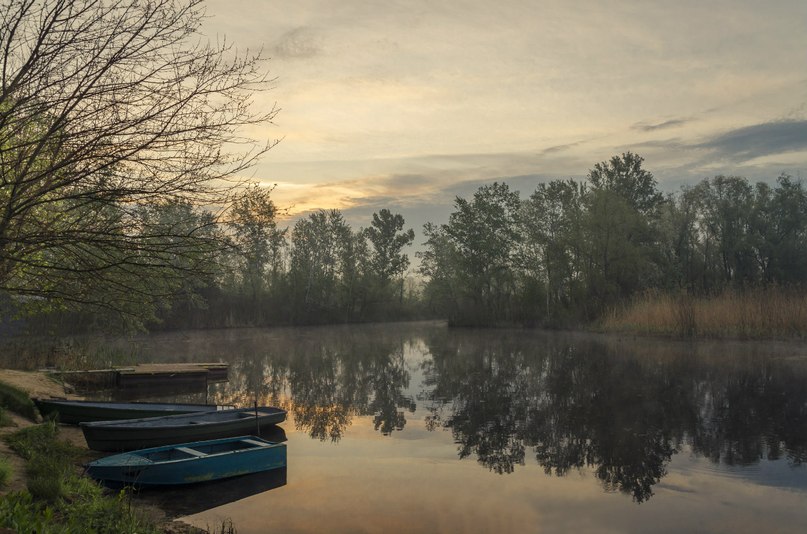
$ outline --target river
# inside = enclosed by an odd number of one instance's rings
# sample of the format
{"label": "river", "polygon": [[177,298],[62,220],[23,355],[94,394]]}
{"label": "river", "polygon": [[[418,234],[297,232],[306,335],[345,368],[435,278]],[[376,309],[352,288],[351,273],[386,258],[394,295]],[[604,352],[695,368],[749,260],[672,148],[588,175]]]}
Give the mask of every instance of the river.
{"label": "river", "polygon": [[124,342],[146,362],[222,361],[230,363],[229,382],[209,385],[207,392],[172,397],[251,406],[253,402],[283,406],[290,414],[276,437],[287,441],[288,467],[282,473],[161,495],[164,503],[175,499],[184,521],[200,526],[214,526],[229,517],[240,534],[272,532],[726,532],[803,532],[807,517],[807,385],[807,345],[793,342],[688,342],[537,331],[448,329],[443,323],[404,324],[179,332],[151,335]]}

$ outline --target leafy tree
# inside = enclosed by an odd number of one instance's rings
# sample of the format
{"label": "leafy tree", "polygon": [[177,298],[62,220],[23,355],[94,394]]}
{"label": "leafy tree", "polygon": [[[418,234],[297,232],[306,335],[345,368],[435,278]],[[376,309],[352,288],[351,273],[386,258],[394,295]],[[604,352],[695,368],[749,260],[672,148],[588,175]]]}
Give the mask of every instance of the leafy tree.
{"label": "leafy tree", "polygon": [[524,202],[521,220],[523,236],[522,265],[526,272],[544,281],[546,287],[544,303],[546,321],[553,322],[558,308],[569,308],[579,299],[581,286],[582,220],[585,206],[583,202],[587,193],[586,185],[572,180],[555,180],[539,185],[529,199]]}
{"label": "leafy tree", "polygon": [[605,306],[612,304],[618,300],[629,297],[638,290],[651,285],[657,278],[656,266],[653,260],[653,239],[652,232],[647,220],[627,202],[621,197],[607,190],[593,190],[586,199],[586,214],[583,222],[584,234],[584,246],[586,251],[585,274],[589,296],[594,300],[591,312],[595,314],[601,312]]}
{"label": "leafy tree", "polygon": [[429,251],[424,255],[425,265],[422,272],[426,273],[438,271],[443,289],[451,288],[457,314],[455,320],[462,323],[477,324],[507,320],[511,312],[510,301],[516,291],[515,258],[519,236],[517,222],[521,203],[517,192],[511,192],[506,184],[496,183],[480,187],[471,201],[458,197],[455,201],[456,211],[450,215],[449,222],[438,229],[429,225],[425,229]]}
{"label": "leafy tree", "polygon": [[427,280],[424,295],[428,306],[435,311],[447,317],[450,323],[456,322],[461,312],[460,303],[462,287],[459,252],[447,234],[443,225],[435,225],[431,223],[424,224],[425,250],[417,253],[417,257],[421,260],[419,271]]}
{"label": "leafy tree", "polygon": [[202,0],[119,0],[111,3],[92,0],[4,0],[0,5],[0,53],[3,65],[0,82],[0,290],[13,294],[44,298],[51,302],[101,307],[125,314],[140,312],[127,305],[128,294],[142,300],[161,299],[166,289],[179,286],[160,282],[178,263],[164,260],[169,255],[189,253],[183,266],[193,265],[192,242],[204,249],[210,236],[180,234],[184,246],[178,248],[170,227],[146,227],[155,220],[139,218],[139,207],[174,202],[226,206],[229,193],[240,182],[236,178],[272,145],[256,145],[242,136],[243,127],[271,121],[277,110],[255,112],[250,105],[255,92],[268,88],[260,54],[236,53],[229,44],[211,45],[197,39],[202,16]]}
{"label": "leafy tree", "polygon": [[343,311],[343,319],[348,322],[364,318],[368,299],[368,294],[372,288],[369,274],[371,270],[371,257],[364,230],[360,229],[343,234],[344,244],[341,250],[341,277],[339,287],[341,293],[340,300]]}
{"label": "leafy tree", "polygon": [[373,254],[371,260],[371,265],[382,292],[389,286],[390,282],[397,279],[399,283],[399,300],[403,300],[403,275],[409,265],[409,259],[407,255],[401,252],[404,247],[411,245],[414,240],[414,230],[403,231],[405,220],[403,216],[399,214],[394,215],[387,209],[383,209],[373,215],[371,226],[364,231],[373,248]]}
{"label": "leafy tree", "polygon": [[694,291],[703,269],[703,263],[698,252],[699,237],[697,201],[686,186],[679,195],[670,195],[662,205],[659,216],[660,252],[661,283],[663,288],[670,290],[685,288],[690,291]]}
{"label": "leafy tree", "polygon": [[294,313],[293,318],[296,322],[310,323],[338,320],[340,308],[344,303],[341,299],[340,286],[345,265],[345,250],[351,246],[353,233],[338,210],[320,210],[296,222],[292,232],[289,276]]}
{"label": "leafy tree", "polygon": [[711,179],[704,180],[692,189],[691,194],[695,196],[699,204],[699,225],[702,236],[701,246],[707,273],[705,278],[704,289],[708,291],[729,284],[743,285],[754,280],[757,275],[757,267],[754,254],[750,228],[754,205],[753,189],[746,179],[739,177],[717,176]]}
{"label": "leafy tree", "polygon": [[586,198],[586,214],[584,220],[588,291],[593,300],[594,306],[591,311],[596,314],[619,299],[627,298],[638,290],[655,284],[658,277],[655,246],[657,240],[656,227],[663,196],[657,189],[656,182],[652,174],[642,168],[643,158],[628,151],[608,161],[596,164],[587,176],[592,189]]}
{"label": "leafy tree", "polygon": [[614,156],[607,162],[598,163],[589,171],[588,178],[593,190],[601,190],[608,191],[621,198],[632,208],[644,216],[649,216],[663,203],[663,195],[658,191],[655,179],[651,173],[642,168],[643,158],[631,152],[627,152],[619,156]]}
{"label": "leafy tree", "polygon": [[278,230],[276,220],[278,210],[270,196],[273,188],[264,188],[254,185],[244,190],[234,202],[230,210],[230,219],[229,224],[232,229],[234,242],[238,258],[238,276],[245,291],[255,300],[263,294],[269,281],[276,281],[282,270],[282,249],[285,242],[285,230]]}
{"label": "leafy tree", "polygon": [[807,194],[801,181],[794,181],[789,175],[781,175],[776,182],[778,186],[774,189],[769,200],[768,209],[760,213],[761,195],[757,194],[758,226],[765,225],[758,230],[765,248],[760,253],[762,259],[766,282],[777,281],[783,283],[807,283]]}

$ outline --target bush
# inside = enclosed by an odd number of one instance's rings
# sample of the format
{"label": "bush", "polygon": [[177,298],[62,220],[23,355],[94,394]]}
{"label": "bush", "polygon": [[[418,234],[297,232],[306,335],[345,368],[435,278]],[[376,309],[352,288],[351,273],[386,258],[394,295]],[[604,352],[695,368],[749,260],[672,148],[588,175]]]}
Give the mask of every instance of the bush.
{"label": "bush", "polygon": [[0,406],[0,427],[11,426],[14,424],[10,417],[6,409]]}
{"label": "bush", "polygon": [[43,424],[18,431],[7,439],[12,447],[28,460],[26,468],[28,491],[11,493],[0,501],[0,527],[11,528],[18,532],[76,534],[90,532],[101,533],[158,534],[157,528],[134,513],[124,498],[123,493],[110,497],[105,495],[101,487],[91,479],[78,475],[73,469],[77,449],[56,439],[56,427],[51,421]]}
{"label": "bush", "polygon": [[3,456],[0,456],[0,487],[5,486],[11,476],[12,472],[12,468],[9,461],[7,457]]}
{"label": "bush", "polygon": [[69,467],[64,464],[63,459],[43,454],[36,454],[28,463],[26,467],[27,481],[27,487],[33,498],[50,502],[54,502],[63,495],[63,479]]}
{"label": "bush", "polygon": [[45,423],[24,428],[7,436],[5,440],[14,451],[23,458],[30,461],[35,456],[39,454],[53,456],[62,459],[68,459],[74,457],[77,453],[77,449],[67,443],[59,442],[56,438],[59,429],[53,421],[46,421]]}
{"label": "bush", "polygon": [[29,533],[47,534],[64,530],[57,530],[58,524],[47,525],[53,520],[53,514],[50,508],[44,508],[33,501],[31,495],[27,492],[13,492],[0,499],[0,526],[22,533]]}
{"label": "bush", "polygon": [[0,404],[14,412],[19,414],[35,422],[38,414],[35,407],[27,393],[7,383],[0,382]]}

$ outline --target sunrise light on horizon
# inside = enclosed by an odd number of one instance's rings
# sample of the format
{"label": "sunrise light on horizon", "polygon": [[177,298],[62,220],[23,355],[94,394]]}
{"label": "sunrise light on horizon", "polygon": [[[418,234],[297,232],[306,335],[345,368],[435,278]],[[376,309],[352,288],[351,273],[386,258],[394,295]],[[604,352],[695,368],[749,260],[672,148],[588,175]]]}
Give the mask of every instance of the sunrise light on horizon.
{"label": "sunrise light on horizon", "polygon": [[561,0],[439,3],[419,1],[377,3],[351,0],[337,4],[320,0],[266,2],[210,0],[203,32],[211,40],[225,37],[240,49],[264,49],[274,89],[257,97],[256,106],[282,108],[274,123],[253,135],[282,140],[251,173],[253,179],[276,186],[272,198],[292,215],[320,208],[343,210],[347,216],[370,213],[378,207],[425,212],[438,206],[447,212],[455,195],[467,195],[482,183],[514,179],[527,195],[537,183],[553,177],[582,176],[596,163],[628,150],[642,155],[663,189],[670,191],[714,174],[736,174],[755,180],[772,180],[784,172],[800,178],[807,167],[807,77],[804,73],[807,5],[795,0],[767,2],[609,2]]}

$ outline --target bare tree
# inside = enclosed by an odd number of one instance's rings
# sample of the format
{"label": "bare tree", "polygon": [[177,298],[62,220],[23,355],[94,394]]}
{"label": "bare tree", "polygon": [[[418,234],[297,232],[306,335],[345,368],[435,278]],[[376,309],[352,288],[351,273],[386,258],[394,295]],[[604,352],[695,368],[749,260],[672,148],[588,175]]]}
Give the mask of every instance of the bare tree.
{"label": "bare tree", "polygon": [[[199,35],[204,14],[201,0],[0,0],[0,287],[9,294],[41,296],[50,302],[88,303],[130,313],[137,307],[122,305],[167,296],[178,286],[170,280],[210,264],[198,258],[199,247],[216,248],[215,233],[206,231],[210,218],[195,217],[204,227],[180,223],[154,226],[141,215],[144,207],[178,202],[224,208],[241,181],[238,177],[277,142],[256,143],[242,134],[247,126],[270,122],[278,109],[254,110],[253,96],[271,87],[260,52],[239,52],[226,42],[210,44]],[[175,261],[183,255],[194,261]]]}

